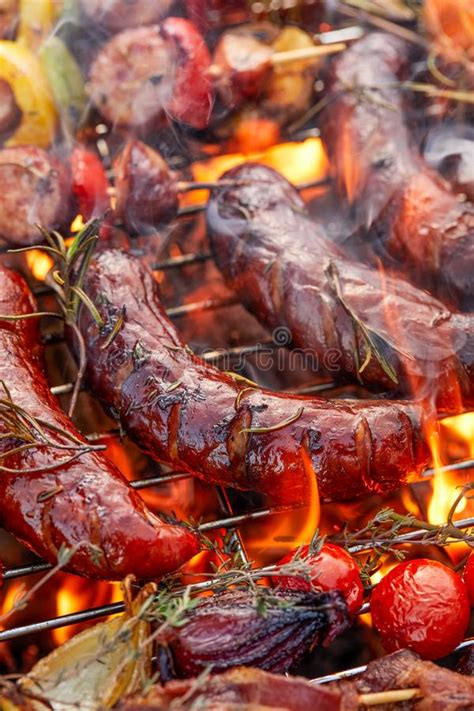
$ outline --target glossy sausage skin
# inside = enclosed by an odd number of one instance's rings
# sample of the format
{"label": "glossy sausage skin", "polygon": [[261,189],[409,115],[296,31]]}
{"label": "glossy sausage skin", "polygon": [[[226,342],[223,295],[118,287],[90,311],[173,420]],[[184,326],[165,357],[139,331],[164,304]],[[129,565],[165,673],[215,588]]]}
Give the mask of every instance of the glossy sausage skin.
{"label": "glossy sausage skin", "polygon": [[[283,177],[269,168],[255,164],[246,164],[227,172],[223,179],[232,184],[215,188],[207,209],[208,227],[215,259],[226,280],[256,317],[270,328],[285,326],[291,333],[293,346],[310,350],[321,368],[378,389],[407,394],[427,401],[443,411],[455,412],[474,404],[474,316],[454,313],[426,292],[401,279],[393,278],[378,270],[349,259],[327,238],[322,227],[312,221],[297,190]],[[376,337],[376,346],[393,369],[396,378],[391,377],[373,352],[367,363],[368,349],[364,335],[354,316]]]}
{"label": "glossy sausage skin", "polygon": [[[38,555],[55,564],[61,546],[66,546],[75,552],[67,566],[70,571],[90,577],[106,579],[120,579],[130,573],[140,578],[158,578],[177,569],[198,551],[195,535],[182,526],[166,524],[147,510],[139,495],[132,489],[116,467],[100,452],[88,451],[66,465],[60,463],[72,451],[41,446],[8,455],[10,451],[24,443],[19,438],[1,438],[0,443],[0,465],[15,470],[11,473],[0,471],[0,525],[20,539]],[[42,352],[37,329],[37,320],[6,321],[0,319],[0,379],[8,389],[13,402],[33,416],[85,441],[51,395],[42,367]],[[35,304],[26,284],[20,276],[4,268],[0,268],[0,315],[28,314],[35,310]],[[2,436],[12,430],[5,420],[6,411],[3,403],[0,409],[0,432]],[[67,443],[63,437],[46,429],[57,443]],[[6,395],[2,386],[0,397],[4,402]]]}
{"label": "glossy sausage skin", "polygon": [[[134,257],[116,250],[109,250],[100,254],[89,268],[85,287],[107,325],[100,334],[86,309],[81,310],[79,326],[84,337],[88,354],[88,374],[92,389],[117,416],[132,438],[153,457],[180,467],[210,482],[262,492],[283,503],[307,501],[309,479],[316,472],[320,494],[323,500],[348,499],[366,494],[397,489],[407,479],[416,477],[429,458],[422,436],[423,416],[418,405],[409,403],[330,401],[279,394],[258,388],[251,388],[201,361],[183,344],[160,304],[157,284],[148,268]],[[110,344],[103,347],[120,314],[124,314],[122,326]]]}
{"label": "glossy sausage skin", "polygon": [[373,228],[374,246],[381,257],[395,259],[405,274],[408,266],[410,278],[428,288],[445,301],[471,311],[474,307],[474,209],[472,204],[460,201],[441,178],[425,164],[412,143],[403,118],[403,97],[401,89],[395,86],[408,54],[406,44],[397,37],[375,32],[358,41],[334,61],[329,92],[330,101],[322,119],[322,128],[330,159],[341,191],[349,200],[362,228]]}

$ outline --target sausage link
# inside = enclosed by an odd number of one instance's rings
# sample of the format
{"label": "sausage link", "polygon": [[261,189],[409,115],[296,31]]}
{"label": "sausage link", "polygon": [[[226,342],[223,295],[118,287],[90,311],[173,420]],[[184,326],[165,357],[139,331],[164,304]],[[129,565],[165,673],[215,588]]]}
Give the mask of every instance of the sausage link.
{"label": "sausage link", "polygon": [[453,303],[466,310],[474,309],[474,210],[472,204],[460,201],[449,189],[445,182],[424,162],[410,139],[409,131],[403,119],[404,106],[401,90],[398,86],[398,75],[404,67],[408,54],[407,45],[397,37],[375,32],[358,41],[334,61],[329,92],[330,101],[322,122],[323,135],[341,192],[350,202],[362,228],[373,227],[374,247],[383,259],[396,259],[404,272],[409,265],[411,278],[449,303]]}
{"label": "sausage link", "polygon": [[333,401],[279,394],[237,382],[230,376],[202,362],[183,344],[160,304],[158,288],[149,269],[136,258],[117,250],[101,252],[89,267],[85,289],[96,305],[106,325],[100,332],[86,309],[81,310],[79,324],[88,351],[88,377],[93,390],[117,417],[133,439],[154,458],[183,468],[209,482],[266,493],[275,501],[287,504],[306,501],[312,477],[316,474],[322,500],[339,500],[396,489],[407,480],[415,478],[430,458],[423,437],[423,411],[416,403]]}
{"label": "sausage link", "polygon": [[[68,547],[73,554],[67,567],[72,572],[101,579],[120,579],[130,573],[140,578],[158,578],[177,569],[198,550],[196,537],[183,526],[166,524],[149,511],[142,500],[112,463],[99,452],[84,449],[87,444],[51,395],[42,366],[42,352],[35,319],[10,321],[0,318],[0,467],[0,525],[20,539],[38,555],[55,564],[62,545]],[[0,315],[32,314],[35,304],[26,284],[20,275],[0,267]],[[33,433],[33,447],[23,448],[28,441],[19,429],[19,421],[12,415],[16,410],[24,424],[26,415],[41,420],[43,435],[30,422],[26,432]],[[71,448],[73,444],[82,448],[80,452]],[[76,451],[78,457],[70,459]]]}
{"label": "sausage link", "polygon": [[224,182],[214,190],[207,209],[208,228],[216,261],[226,280],[250,310],[269,328],[286,327],[292,335],[292,346],[309,350],[318,366],[336,376],[341,375],[370,387],[411,395],[435,405],[439,411],[456,412],[474,404],[474,317],[470,314],[454,313],[426,292],[406,282],[348,258],[327,238],[322,227],[311,219],[297,190],[280,175],[269,168],[252,163],[228,171],[223,178]]}

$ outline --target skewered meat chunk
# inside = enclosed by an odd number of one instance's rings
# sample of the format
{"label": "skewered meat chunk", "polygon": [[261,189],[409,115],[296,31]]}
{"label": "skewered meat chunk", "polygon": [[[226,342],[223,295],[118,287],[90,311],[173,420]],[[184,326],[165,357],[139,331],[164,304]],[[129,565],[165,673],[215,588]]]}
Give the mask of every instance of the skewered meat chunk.
{"label": "skewered meat chunk", "polygon": [[123,701],[119,706],[119,711],[163,711],[171,706],[178,711],[185,711],[200,707],[217,711],[231,710],[248,711],[277,709],[281,711],[356,711],[361,708],[361,695],[399,689],[419,688],[419,694],[417,698],[399,703],[376,704],[375,708],[385,710],[456,711],[465,711],[474,705],[474,680],[429,662],[423,662],[414,654],[408,651],[401,651],[369,663],[366,671],[354,681],[345,681],[324,685],[312,684],[300,677],[284,677],[256,669],[238,668],[219,674],[211,674],[204,679],[200,678],[178,681],[152,687],[145,696],[134,696]]}
{"label": "skewered meat chunk", "polygon": [[2,187],[2,197],[0,203],[0,237],[10,244],[17,246],[25,246],[43,241],[43,237],[37,225],[50,229],[61,227],[70,215],[71,194],[70,185],[70,176],[61,162],[40,148],[31,146],[19,146],[0,150],[0,180]]}
{"label": "skewered meat chunk", "polygon": [[172,91],[173,67],[173,60],[168,44],[161,35],[159,25],[126,30],[116,35],[100,49],[90,69],[89,84],[88,91],[92,102],[104,117],[114,125],[121,125],[131,127],[140,127],[158,119],[163,110],[163,106]]}
{"label": "skewered meat chunk", "polygon": [[434,400],[440,410],[457,411],[461,410],[460,392],[466,406],[474,403],[474,332],[472,315],[451,312],[442,304],[425,292],[398,278],[392,278],[380,271],[348,259],[311,219],[297,190],[280,175],[269,168],[255,164],[246,164],[227,172],[223,177],[223,184],[214,189],[207,211],[208,226],[215,259],[226,280],[250,310],[269,328],[283,326],[291,332],[293,346],[308,350],[322,368],[370,386]]}
{"label": "skewered meat chunk", "polygon": [[196,537],[184,527],[165,523],[146,509],[144,503],[112,463],[88,444],[61,409],[51,394],[42,366],[42,352],[37,327],[37,319],[5,320],[1,316],[28,315],[35,311],[35,304],[26,284],[19,275],[0,266],[0,435],[0,525],[16,536],[37,554],[55,564],[61,551],[66,546],[71,555],[66,567],[72,572],[90,577],[115,580],[132,573],[139,578],[158,578],[177,569],[198,551]]}
{"label": "skewered meat chunk", "polygon": [[[274,393],[237,382],[230,376],[204,363],[185,347],[160,304],[158,287],[147,267],[133,256],[114,250],[107,250],[98,255],[89,268],[85,288],[107,326],[101,333],[86,310],[81,311],[79,325],[87,347],[89,380],[94,391],[117,416],[132,438],[154,458],[174,464],[210,482],[263,492],[284,503],[308,500],[309,483],[316,472],[320,496],[323,500],[348,499],[365,494],[396,489],[408,478],[415,477],[427,462],[428,454],[423,438],[423,414],[419,406],[413,403],[330,401]],[[102,344],[122,313],[121,327],[106,349]]]}
{"label": "skewered meat chunk", "polygon": [[155,23],[167,14],[167,13],[174,0],[79,0],[82,11],[91,22],[98,23],[111,32],[116,32],[134,27],[138,27]]}
{"label": "skewered meat chunk", "polygon": [[210,81],[207,71],[210,65],[210,56],[204,40],[190,22],[182,18],[169,17],[162,24],[126,30],[116,35],[100,49],[91,67],[89,80],[89,94],[94,105],[108,121],[115,125],[138,128],[147,126],[157,121],[164,110],[173,118],[199,129],[207,125],[211,107]]}
{"label": "skewered meat chunk", "polygon": [[407,127],[402,119],[404,107],[401,89],[397,85],[397,76],[405,65],[408,53],[407,45],[397,37],[375,32],[360,40],[335,59],[330,84],[329,103],[322,120],[323,135],[341,192],[349,201],[362,229],[372,228],[375,251],[389,264],[395,259],[403,271],[410,267],[410,278],[428,288],[449,303],[454,303],[467,310],[474,308],[474,208],[454,195],[443,180],[426,165],[412,144]]}
{"label": "skewered meat chunk", "polygon": [[116,214],[124,223],[127,229],[132,233],[139,232],[173,218],[176,214],[178,209],[178,194],[176,181],[160,153],[138,140],[130,140],[125,146],[114,163],[116,195]]}

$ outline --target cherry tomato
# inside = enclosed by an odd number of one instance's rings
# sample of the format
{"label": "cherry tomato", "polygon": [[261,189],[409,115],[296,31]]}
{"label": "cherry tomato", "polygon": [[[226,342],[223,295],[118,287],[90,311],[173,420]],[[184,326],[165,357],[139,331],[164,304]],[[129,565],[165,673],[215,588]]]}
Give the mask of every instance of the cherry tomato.
{"label": "cherry tomato", "polygon": [[470,602],[472,607],[474,607],[474,553],[471,553],[468,559],[464,569],[463,578],[467,589]]}
{"label": "cherry tomato", "polygon": [[[310,555],[308,546],[304,546],[300,551],[299,555],[306,559],[311,569],[311,582],[303,578],[290,576],[286,577],[273,577],[272,582],[277,586],[284,587],[285,589],[306,591],[313,589],[326,591],[338,589],[345,598],[350,614],[355,614],[362,606],[364,590],[361,580],[357,563],[342,547],[329,543],[325,543],[318,554]],[[279,561],[278,566],[290,562],[294,558],[297,551],[292,551]]]}
{"label": "cherry tomato", "polygon": [[469,621],[470,613],[468,596],[466,587],[460,577],[455,572],[438,562],[425,559],[418,559],[399,564],[384,577],[374,590],[371,600],[371,610],[373,622],[380,634],[385,648],[390,652],[403,648],[410,648],[425,659],[437,659],[448,654],[463,640]]}
{"label": "cherry tomato", "polygon": [[107,190],[109,186],[105,171],[99,158],[95,153],[81,145],[77,145],[73,150],[71,156],[71,164],[73,179],[73,191],[77,199],[80,211],[85,220],[95,217],[101,216],[109,206],[109,199]]}
{"label": "cherry tomato", "polygon": [[161,34],[163,38],[173,43],[175,51],[176,72],[171,96],[165,107],[166,111],[175,119],[185,123],[197,129],[205,129],[208,124],[213,101],[213,95],[209,69],[211,65],[211,57],[207,46],[202,36],[189,20],[178,17],[168,17],[161,25]]}

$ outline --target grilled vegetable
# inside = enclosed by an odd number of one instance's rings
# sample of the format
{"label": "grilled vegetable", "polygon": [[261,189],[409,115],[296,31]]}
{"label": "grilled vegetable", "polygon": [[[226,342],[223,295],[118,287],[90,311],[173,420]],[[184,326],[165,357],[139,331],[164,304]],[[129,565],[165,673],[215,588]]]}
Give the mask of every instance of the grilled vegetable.
{"label": "grilled vegetable", "polygon": [[405,648],[411,649],[425,659],[437,659],[450,653],[463,639],[469,622],[470,614],[468,595],[464,583],[456,573],[438,562],[425,559],[418,559],[399,564],[378,583],[371,597],[371,612],[374,625],[380,633],[385,648],[389,651]]}
{"label": "grilled vegetable", "polygon": [[17,43],[6,40],[0,40],[0,78],[9,83],[13,92],[17,106],[21,112],[21,120],[17,130],[7,139],[5,146],[29,145],[33,146],[48,147],[53,141],[55,134],[57,117],[47,78],[39,61],[29,49]]}
{"label": "grilled vegetable", "polygon": [[108,193],[109,184],[102,163],[96,154],[82,145],[78,145],[72,150],[71,157],[72,181],[72,190],[78,202],[79,211],[86,221],[93,217],[102,216],[110,204]]}
{"label": "grilled vegetable", "polygon": [[277,565],[283,565],[297,558],[303,559],[310,569],[309,579],[296,576],[288,577],[278,575],[271,578],[274,585],[285,590],[307,591],[314,590],[322,591],[339,590],[345,599],[350,614],[355,615],[362,605],[364,591],[357,562],[342,548],[330,543],[324,543],[319,551],[312,552],[310,546],[304,546],[296,551],[290,552],[279,561]]}
{"label": "grilled vegetable", "polygon": [[271,591],[263,587],[257,591],[242,591],[221,593],[205,599],[189,613],[186,622],[178,627],[169,628],[158,638],[160,671],[162,680],[176,676],[181,678],[198,675],[211,665],[214,672],[220,672],[236,666],[249,666],[281,673],[287,671],[293,667],[318,644],[327,645],[348,626],[347,608],[339,592],[322,593],[286,591]]}
{"label": "grilled vegetable", "polygon": [[73,708],[95,711],[109,708],[126,695],[139,692],[151,675],[151,665],[152,645],[150,641],[150,625],[143,612],[152,601],[156,587],[152,582],[141,589],[133,600],[131,592],[131,580],[124,584],[126,612],[84,631],[59,647],[37,664],[28,675],[20,679],[18,686],[20,692],[35,699],[34,704],[36,711],[47,709],[58,711]]}

